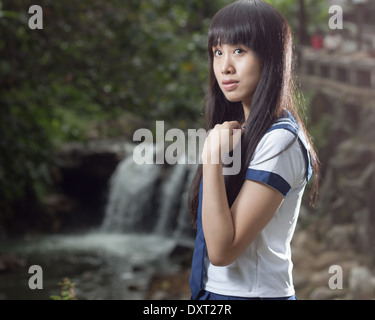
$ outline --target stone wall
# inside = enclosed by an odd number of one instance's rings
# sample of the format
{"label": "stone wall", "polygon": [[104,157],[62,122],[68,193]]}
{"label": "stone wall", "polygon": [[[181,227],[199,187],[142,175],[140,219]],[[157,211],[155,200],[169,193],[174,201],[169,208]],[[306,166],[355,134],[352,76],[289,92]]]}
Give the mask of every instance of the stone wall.
{"label": "stone wall", "polygon": [[[304,76],[301,83],[313,91],[309,112],[309,131],[314,135],[320,158],[322,175],[318,206],[315,211],[302,212],[300,226],[293,241],[293,254],[295,265],[295,278],[297,291],[301,298],[310,299],[373,299],[375,295],[375,280],[374,276],[375,248],[374,234],[375,230],[375,93],[369,91],[346,86],[326,79]],[[335,264],[343,268],[343,290],[333,290],[329,288],[328,283],[330,277],[329,268]]]}

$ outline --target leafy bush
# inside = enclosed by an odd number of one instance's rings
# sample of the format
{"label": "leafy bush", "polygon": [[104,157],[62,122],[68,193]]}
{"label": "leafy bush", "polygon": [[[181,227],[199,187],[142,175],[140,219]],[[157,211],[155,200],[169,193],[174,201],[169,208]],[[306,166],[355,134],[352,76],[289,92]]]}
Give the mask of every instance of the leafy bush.
{"label": "leafy bush", "polygon": [[68,277],[64,277],[62,282],[61,282],[57,284],[60,286],[60,295],[52,295],[49,297],[53,300],[78,300],[75,293],[74,288],[75,290],[75,283],[71,282],[71,281]]}

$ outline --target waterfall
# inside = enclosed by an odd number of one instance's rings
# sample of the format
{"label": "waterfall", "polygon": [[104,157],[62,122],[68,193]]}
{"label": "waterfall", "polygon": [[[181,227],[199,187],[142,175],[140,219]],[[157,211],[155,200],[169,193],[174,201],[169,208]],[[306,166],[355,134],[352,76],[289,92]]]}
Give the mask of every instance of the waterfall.
{"label": "waterfall", "polygon": [[161,167],[152,165],[138,165],[134,163],[133,156],[131,155],[120,162],[110,180],[109,194],[108,201],[105,211],[105,216],[101,230],[108,232],[126,232],[141,231],[142,227],[142,222],[146,222],[146,219],[150,214],[153,209],[152,202],[153,191],[157,184],[160,175]]}
{"label": "waterfall", "polygon": [[140,165],[136,164],[131,154],[121,161],[118,165],[110,180],[108,199],[101,231],[119,233],[129,233],[133,232],[142,233],[153,233],[178,238],[191,238],[193,232],[191,226],[190,215],[188,209],[188,191],[196,170],[196,165],[186,164],[177,164],[173,165],[147,164]]}

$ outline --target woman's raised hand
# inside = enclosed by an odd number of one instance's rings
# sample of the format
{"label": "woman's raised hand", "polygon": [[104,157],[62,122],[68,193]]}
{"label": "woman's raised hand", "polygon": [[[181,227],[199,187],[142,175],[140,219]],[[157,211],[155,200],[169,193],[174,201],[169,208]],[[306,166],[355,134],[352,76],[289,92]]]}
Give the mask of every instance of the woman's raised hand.
{"label": "woman's raised hand", "polygon": [[202,156],[203,164],[209,163],[214,164],[218,164],[221,162],[221,158],[223,154],[227,154],[235,148],[240,141],[242,135],[244,131],[239,122],[235,121],[228,121],[221,124],[217,124],[209,133],[206,139],[203,149]]}

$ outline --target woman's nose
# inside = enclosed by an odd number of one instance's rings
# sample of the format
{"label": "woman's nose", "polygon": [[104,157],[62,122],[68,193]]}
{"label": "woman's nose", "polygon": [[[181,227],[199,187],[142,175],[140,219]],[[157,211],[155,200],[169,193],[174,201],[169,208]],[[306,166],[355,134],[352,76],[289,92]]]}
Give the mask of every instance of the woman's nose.
{"label": "woman's nose", "polygon": [[221,70],[222,74],[233,74],[235,70],[233,66],[232,62],[229,57],[228,57],[224,59]]}

